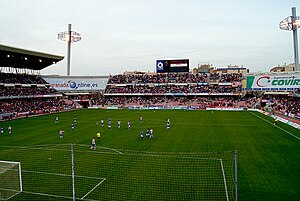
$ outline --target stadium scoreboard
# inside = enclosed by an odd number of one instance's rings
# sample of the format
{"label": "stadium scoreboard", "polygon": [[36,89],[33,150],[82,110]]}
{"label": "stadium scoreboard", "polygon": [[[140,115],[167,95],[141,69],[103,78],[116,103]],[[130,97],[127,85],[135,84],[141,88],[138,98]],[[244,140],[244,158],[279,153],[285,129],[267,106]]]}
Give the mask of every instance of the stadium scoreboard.
{"label": "stadium scoreboard", "polygon": [[156,60],[156,69],[157,73],[174,72],[189,72],[189,59],[178,59],[176,60]]}

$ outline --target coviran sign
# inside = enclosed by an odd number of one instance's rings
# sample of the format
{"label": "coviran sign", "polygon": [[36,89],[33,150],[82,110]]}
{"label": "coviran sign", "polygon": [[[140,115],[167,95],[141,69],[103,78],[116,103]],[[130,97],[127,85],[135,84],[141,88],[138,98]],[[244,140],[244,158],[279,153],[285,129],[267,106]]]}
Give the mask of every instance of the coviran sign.
{"label": "coviran sign", "polygon": [[300,88],[300,74],[290,74],[288,75],[271,75],[251,76],[247,76],[246,85],[246,90],[294,90]]}

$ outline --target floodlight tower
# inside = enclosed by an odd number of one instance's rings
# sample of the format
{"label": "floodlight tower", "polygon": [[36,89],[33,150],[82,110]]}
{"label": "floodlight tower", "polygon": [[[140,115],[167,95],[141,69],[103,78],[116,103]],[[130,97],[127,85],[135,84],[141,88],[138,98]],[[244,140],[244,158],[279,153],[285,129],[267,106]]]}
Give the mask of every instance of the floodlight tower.
{"label": "floodlight tower", "polygon": [[290,16],[280,21],[279,25],[280,29],[284,30],[293,31],[293,37],[294,55],[294,71],[299,71],[299,64],[298,47],[298,41],[297,30],[300,26],[300,17],[298,16],[296,16],[296,7],[292,7],[292,16]]}
{"label": "floodlight tower", "polygon": [[58,39],[62,40],[67,42],[67,76],[70,76],[70,61],[71,47],[71,43],[80,41],[81,39],[81,35],[78,33],[74,31],[71,31],[71,24],[68,24],[68,31],[58,33]]}

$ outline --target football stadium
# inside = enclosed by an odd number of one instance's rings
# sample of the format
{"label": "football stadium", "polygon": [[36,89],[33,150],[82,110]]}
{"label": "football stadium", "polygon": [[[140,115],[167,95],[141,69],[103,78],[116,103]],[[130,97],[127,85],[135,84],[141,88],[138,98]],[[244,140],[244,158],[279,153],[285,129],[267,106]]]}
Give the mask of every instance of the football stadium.
{"label": "football stadium", "polygon": [[[294,63],[275,66],[270,70],[261,69],[255,73],[247,67],[230,64],[224,67],[206,62],[196,62],[195,57],[202,59],[223,56],[219,61],[225,62],[252,61],[253,65],[265,59],[266,54],[276,62],[292,60],[286,56],[278,58],[278,52],[284,54],[290,50],[282,45],[286,42],[283,37],[278,40],[278,35],[258,30],[269,26],[264,20],[271,21],[268,6],[275,3],[262,1],[257,5],[248,2],[243,4],[233,1],[223,6],[222,1],[201,3],[190,2],[176,1],[143,2],[142,6],[136,1],[118,1],[111,3],[102,1],[101,5],[91,1],[87,4],[68,1],[68,10],[64,8],[65,2],[55,0],[50,3],[32,1],[16,3],[3,2],[6,11],[0,12],[1,36],[5,40],[19,42],[26,38],[20,46],[0,44],[0,201],[50,201],[55,200],[116,201],[184,201],[300,201],[300,77],[298,51],[297,30],[300,26],[300,19],[293,6],[292,15],[279,22],[280,29],[293,31],[294,53]],[[53,33],[48,28],[63,23],[65,15],[59,15],[60,12],[69,14],[75,22],[81,22],[87,41],[76,56],[79,75],[71,75],[70,70],[71,43],[81,41],[81,35],[68,27],[68,31],[58,33],[58,39],[67,42],[67,56],[49,53],[58,48],[56,44],[42,39],[43,43],[35,41],[36,37]],[[58,71],[54,73],[42,73],[49,69],[59,69],[65,61],[67,65],[67,75],[63,75]],[[110,62],[122,67],[121,74],[109,66]],[[134,70],[128,66],[136,66],[137,59],[141,68]],[[220,26],[228,21],[232,26],[226,28]],[[44,47],[45,52],[30,47]],[[279,11],[270,9],[273,17]],[[228,20],[227,16],[232,14],[234,21]],[[253,31],[246,26],[259,28]],[[238,55],[241,50],[247,57]],[[254,18],[253,13],[258,15],[259,21]],[[15,29],[7,34],[13,24]],[[237,15],[242,10],[244,16]],[[9,26],[5,25],[4,21],[9,21]],[[91,62],[97,69],[91,67]]]}
{"label": "football stadium", "polygon": [[0,183],[0,200],[296,200],[300,199],[299,150],[300,146],[299,117],[300,119],[299,94],[300,74],[296,72],[285,73],[249,74],[245,68],[233,67],[214,69],[198,68],[199,72],[189,72],[189,60],[157,60],[155,73],[133,72],[107,76],[39,76],[38,71],[62,60],[62,56],[48,54],[5,46],[1,46],[1,66],[12,66],[2,67],[0,85],[1,90]]}

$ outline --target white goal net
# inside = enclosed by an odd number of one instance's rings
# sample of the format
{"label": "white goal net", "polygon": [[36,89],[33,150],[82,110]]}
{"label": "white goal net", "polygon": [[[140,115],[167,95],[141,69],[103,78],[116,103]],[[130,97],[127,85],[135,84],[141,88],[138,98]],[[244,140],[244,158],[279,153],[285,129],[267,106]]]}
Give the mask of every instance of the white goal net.
{"label": "white goal net", "polygon": [[21,166],[20,162],[2,161],[0,161],[0,200],[7,200],[22,192],[22,187],[21,170]]}

